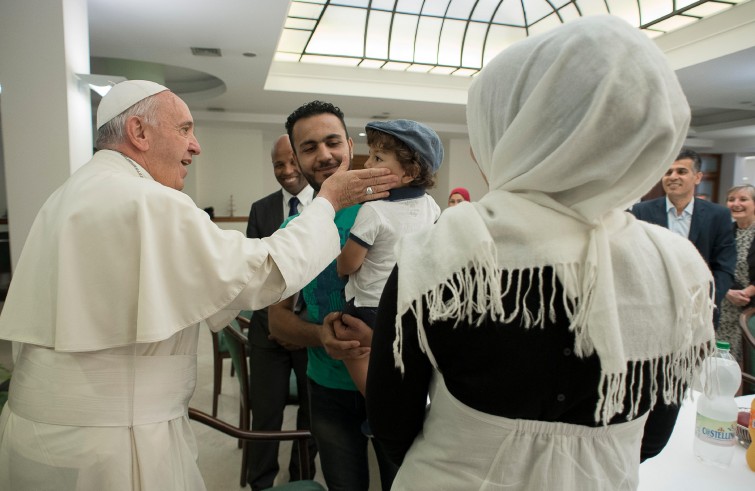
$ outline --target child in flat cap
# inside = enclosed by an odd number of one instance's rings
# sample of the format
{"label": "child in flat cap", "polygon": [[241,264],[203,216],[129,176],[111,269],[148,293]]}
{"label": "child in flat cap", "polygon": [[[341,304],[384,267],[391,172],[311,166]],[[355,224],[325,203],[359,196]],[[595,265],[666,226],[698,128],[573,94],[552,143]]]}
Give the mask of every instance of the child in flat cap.
{"label": "child in flat cap", "polygon": [[[443,147],[438,135],[428,126],[411,120],[372,121],[366,125],[369,150],[369,158],[365,164],[365,168],[386,167],[400,178],[400,185],[390,191],[390,196],[383,200],[363,204],[351,229],[349,238],[337,259],[338,275],[349,277],[345,292],[347,302],[344,313],[357,317],[373,328],[378,305],[385,284],[395,264],[394,246],[401,236],[428,227],[440,217],[440,209],[435,200],[424,191],[434,185],[434,177],[443,160]],[[357,388],[364,394],[369,357],[343,360]],[[339,339],[355,339],[348,328],[335,329]]]}

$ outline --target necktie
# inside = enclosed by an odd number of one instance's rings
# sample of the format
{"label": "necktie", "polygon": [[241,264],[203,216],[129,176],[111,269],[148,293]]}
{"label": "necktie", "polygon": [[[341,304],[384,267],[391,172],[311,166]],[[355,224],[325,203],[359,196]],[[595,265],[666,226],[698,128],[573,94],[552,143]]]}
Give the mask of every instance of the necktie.
{"label": "necktie", "polygon": [[295,196],[288,200],[288,216],[292,217],[298,213],[299,213],[299,200],[300,199]]}
{"label": "necktie", "polygon": [[298,214],[298,209],[299,199],[295,196],[289,199],[289,217]]}

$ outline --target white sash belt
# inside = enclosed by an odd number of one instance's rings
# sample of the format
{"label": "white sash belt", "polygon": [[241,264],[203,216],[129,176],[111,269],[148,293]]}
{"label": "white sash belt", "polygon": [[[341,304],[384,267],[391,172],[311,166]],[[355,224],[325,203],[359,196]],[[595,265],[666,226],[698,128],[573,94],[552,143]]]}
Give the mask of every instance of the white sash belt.
{"label": "white sash belt", "polygon": [[42,423],[75,426],[131,426],[167,421],[186,415],[189,400],[194,390],[196,379],[196,355],[146,356],[119,355],[96,353],[63,353],[26,344],[13,371],[8,404],[14,413],[24,418]]}

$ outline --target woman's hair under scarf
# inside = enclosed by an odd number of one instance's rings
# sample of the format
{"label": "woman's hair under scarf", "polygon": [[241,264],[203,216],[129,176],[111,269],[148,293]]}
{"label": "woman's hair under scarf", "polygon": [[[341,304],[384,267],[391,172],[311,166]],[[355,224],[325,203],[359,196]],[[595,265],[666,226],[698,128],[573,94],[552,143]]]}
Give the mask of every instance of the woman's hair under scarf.
{"label": "woman's hair under scarf", "polygon": [[[569,328],[576,334],[574,351],[579,357],[597,353],[602,369],[595,420],[606,423],[623,409],[627,389],[631,391],[629,417],[636,417],[643,382],[651,384],[652,405],[660,393],[666,403],[678,402],[702,358],[712,349],[712,276],[691,242],[661,228],[638,221],[624,211],[660,179],[683,144],[689,122],[689,107],[676,78],[659,49],[640,30],[613,16],[583,18],[513,45],[491,61],[476,78],[469,91],[467,116],[472,149],[491,190],[471,206],[449,208],[432,229],[405,237],[399,245],[397,338],[394,346],[397,366],[403,370],[401,316],[409,311],[417,318],[420,341],[424,347],[423,300],[429,321],[453,319],[478,326],[486,319],[506,323],[521,315],[524,328],[546,328],[546,320],[555,321],[554,303],[561,302],[569,317]],[[552,267],[564,289],[564,298],[546,297],[542,291],[531,291],[521,280],[538,276],[542,286],[544,267]],[[503,271],[520,271],[518,284],[500,284]],[[502,295],[516,294],[516,309],[504,312]],[[642,381],[642,367],[649,362],[653,379]],[[535,298],[536,312],[525,307]],[[664,384],[656,386],[661,371]]]}

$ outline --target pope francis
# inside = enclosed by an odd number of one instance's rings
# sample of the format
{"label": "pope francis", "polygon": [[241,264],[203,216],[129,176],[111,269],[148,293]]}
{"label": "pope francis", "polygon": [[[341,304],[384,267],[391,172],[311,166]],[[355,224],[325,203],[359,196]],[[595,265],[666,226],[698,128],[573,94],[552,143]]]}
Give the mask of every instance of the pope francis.
{"label": "pope francis", "polygon": [[64,490],[205,490],[196,462],[196,446],[187,416],[187,405],[195,387],[198,326],[203,319],[214,331],[222,328],[242,309],[259,309],[295,293],[339,254],[339,236],[333,221],[335,210],[366,200],[384,197],[397,180],[380,169],[347,171],[348,162],[325,182],[317,198],[286,228],[265,239],[247,239],[241,232],[220,230],[181,190],[192,158],[201,152],[188,106],[165,87],[148,81],[126,81],[115,86],[102,100],[97,113],[97,154],[53,193],[41,209],[26,240],[0,320],[0,338],[15,341],[16,360],[8,401],[0,417],[0,488],[17,491]]}

